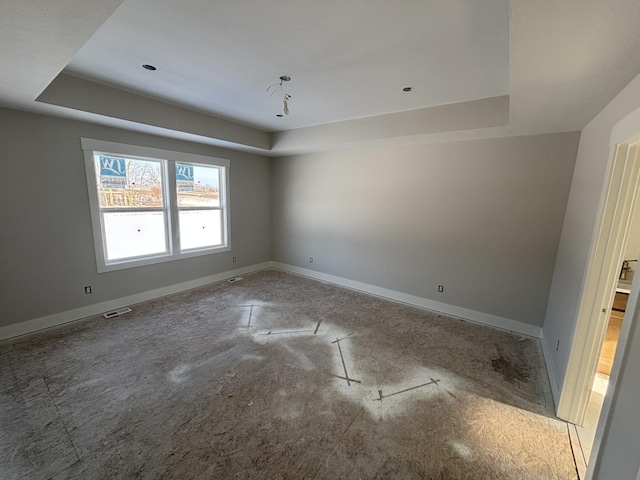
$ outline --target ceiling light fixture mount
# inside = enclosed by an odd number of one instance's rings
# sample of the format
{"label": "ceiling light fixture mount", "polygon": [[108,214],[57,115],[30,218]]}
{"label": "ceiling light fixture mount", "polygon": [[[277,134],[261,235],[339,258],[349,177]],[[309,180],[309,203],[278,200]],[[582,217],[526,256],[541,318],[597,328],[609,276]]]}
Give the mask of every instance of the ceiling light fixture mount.
{"label": "ceiling light fixture mount", "polygon": [[147,70],[152,71],[156,71],[157,69],[156,67],[150,64],[143,64],[142,67]]}
{"label": "ceiling light fixture mount", "polygon": [[292,97],[289,93],[285,92],[283,87],[283,83],[291,81],[291,77],[287,75],[283,75],[279,77],[280,81],[269,86],[266,90],[270,97],[272,96],[279,90],[283,97],[283,109],[282,113],[276,114],[276,118],[277,117],[281,118],[289,114],[289,107],[288,102]]}
{"label": "ceiling light fixture mount", "polygon": [[412,87],[405,87],[401,90],[404,92],[410,92],[412,91]]}

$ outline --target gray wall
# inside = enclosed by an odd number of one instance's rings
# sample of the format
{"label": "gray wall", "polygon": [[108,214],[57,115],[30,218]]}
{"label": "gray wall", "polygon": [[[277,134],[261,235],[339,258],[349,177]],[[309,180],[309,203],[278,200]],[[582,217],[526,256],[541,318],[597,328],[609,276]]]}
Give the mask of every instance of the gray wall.
{"label": "gray wall", "polygon": [[[3,167],[0,179],[0,235],[1,269],[0,282],[1,326],[65,311],[219,273],[271,260],[271,196],[270,185],[271,159],[198,144],[147,135],[90,124],[4,109],[0,109],[0,163]],[[101,274],[97,274],[92,236],[83,154],[79,137],[85,137],[226,158],[230,159],[230,191],[232,251],[223,253]],[[93,294],[85,296],[83,288],[86,284],[93,286]],[[232,256],[238,256],[238,263],[232,263]]]}
{"label": "gray wall", "polygon": [[[559,386],[563,383],[568,361],[572,338],[576,323],[582,286],[585,277],[599,210],[600,201],[605,185],[605,176],[610,153],[610,140],[613,128],[620,121],[640,106],[640,77],[638,77],[625,89],[583,129],[581,136],[573,179],[552,284],[544,327],[545,337],[550,345]],[[555,346],[559,340],[560,348],[556,351]]]}
{"label": "gray wall", "polygon": [[[590,250],[598,216],[600,199],[605,185],[605,178],[610,149],[610,140],[615,126],[632,113],[637,116],[640,105],[640,76],[638,76],[603,109],[582,131],[576,164],[558,253],[544,326],[545,339],[549,344],[559,386],[564,382],[572,338],[576,324],[581,291],[588,265]],[[635,479],[640,469],[640,445],[637,440],[640,429],[640,417],[637,410],[640,392],[640,324],[636,314],[632,319],[626,315],[624,328],[630,331],[626,352],[623,359],[616,358],[619,368],[618,380],[613,391],[608,392],[606,402],[611,401],[611,408],[603,428],[603,435],[597,461],[592,479]],[[638,291],[637,287],[632,292],[629,305],[637,304]],[[555,345],[559,340],[560,348],[555,352]],[[614,376],[617,368],[614,364]]]}
{"label": "gray wall", "polygon": [[[437,144],[380,146],[339,152],[275,158],[273,172],[273,260],[302,267],[537,326],[542,325],[576,153],[579,133],[567,133]],[[439,283],[445,286],[444,294],[436,293]]]}

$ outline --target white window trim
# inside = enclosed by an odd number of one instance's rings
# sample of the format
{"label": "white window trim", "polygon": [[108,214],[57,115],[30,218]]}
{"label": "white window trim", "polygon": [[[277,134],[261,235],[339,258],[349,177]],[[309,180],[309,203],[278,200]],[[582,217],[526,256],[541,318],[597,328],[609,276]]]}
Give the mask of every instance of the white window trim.
{"label": "white window trim", "polygon": [[[84,154],[86,175],[97,269],[98,273],[106,272],[224,252],[231,250],[229,190],[229,179],[230,161],[227,159],[119,143],[86,138],[81,138],[81,143]],[[168,161],[170,166],[176,163],[187,163],[223,167],[223,178],[220,185],[220,205],[223,217],[223,246],[189,250],[181,252],[175,247],[179,244],[178,207],[174,194],[176,190],[175,175],[165,171],[165,200],[168,204],[167,209],[169,216],[168,220],[170,224],[169,253],[141,258],[125,259],[107,263],[102,231],[100,209],[95,174],[94,153],[105,153],[124,156],[143,157]]]}

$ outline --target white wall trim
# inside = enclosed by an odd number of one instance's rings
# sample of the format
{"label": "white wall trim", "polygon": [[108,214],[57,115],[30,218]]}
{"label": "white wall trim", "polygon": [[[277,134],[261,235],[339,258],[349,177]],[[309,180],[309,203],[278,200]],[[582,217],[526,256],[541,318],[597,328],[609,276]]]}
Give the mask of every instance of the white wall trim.
{"label": "white wall trim", "polygon": [[638,140],[640,128],[640,108],[637,108],[614,126],[612,129],[609,145],[611,147],[627,142],[632,143]]}
{"label": "white wall trim", "polygon": [[560,397],[560,392],[557,377],[555,364],[553,360],[552,350],[545,335],[544,330],[541,330],[540,341],[541,341],[543,353],[550,385],[556,410]]}
{"label": "white wall trim", "polygon": [[403,303],[434,311],[478,323],[538,338],[541,336],[541,327],[531,325],[505,318],[443,303],[412,295],[328,274],[278,262],[272,262],[273,267],[287,272],[293,273],[360,291]]}
{"label": "white wall trim", "polygon": [[[25,321],[0,328],[0,340],[17,337],[103,313],[118,308],[132,305],[217,282],[240,275],[251,273],[269,268],[274,268],[370,294],[478,323],[541,339],[542,328],[502,317],[475,311],[372,285],[279,262],[265,262],[262,263],[144,292]],[[552,388],[555,397],[557,389],[553,367],[545,350],[545,356],[550,379],[553,375]],[[543,350],[546,345],[543,340]]]}
{"label": "white wall trim", "polygon": [[237,276],[251,273],[272,267],[272,262],[266,262],[216,274],[144,292],[62,312],[9,325],[0,328],[0,341],[32,333],[41,330],[57,326],[89,317],[122,307],[136,304],[210,284],[222,281]]}

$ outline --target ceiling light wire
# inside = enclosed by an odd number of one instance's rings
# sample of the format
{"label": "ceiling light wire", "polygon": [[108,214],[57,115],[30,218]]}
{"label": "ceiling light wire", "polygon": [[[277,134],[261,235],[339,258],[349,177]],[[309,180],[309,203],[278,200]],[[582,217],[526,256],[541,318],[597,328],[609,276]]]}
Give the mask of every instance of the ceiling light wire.
{"label": "ceiling light wire", "polygon": [[288,102],[293,97],[285,91],[284,92],[283,83],[292,80],[288,75],[283,75],[279,77],[280,81],[268,86],[265,91],[271,97],[279,90],[283,97],[283,109],[282,114],[277,114],[276,117],[282,117],[285,115],[289,115],[289,106]]}
{"label": "ceiling light wire", "polygon": [[[269,93],[269,96],[273,96],[273,95],[278,89],[279,88],[281,92],[285,93],[284,92],[283,87],[283,82],[287,82],[291,80],[290,76],[285,75],[283,75],[279,77],[280,81],[268,86],[265,92]],[[271,93],[268,92],[271,90]]]}

